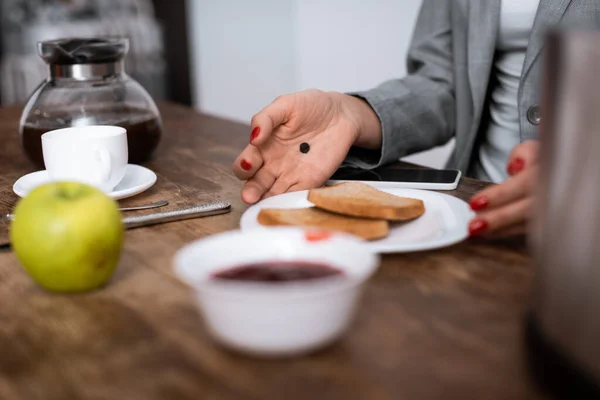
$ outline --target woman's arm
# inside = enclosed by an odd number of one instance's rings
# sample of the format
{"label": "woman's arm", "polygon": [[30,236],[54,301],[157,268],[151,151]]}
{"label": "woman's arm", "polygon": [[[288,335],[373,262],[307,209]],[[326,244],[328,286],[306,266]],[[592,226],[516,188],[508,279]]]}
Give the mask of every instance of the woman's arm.
{"label": "woman's arm", "polygon": [[[451,16],[452,0],[423,0],[407,57],[407,77],[390,80],[371,90],[350,94],[368,103],[373,111],[371,118],[365,117],[359,137],[345,162],[365,168],[372,168],[385,163],[396,161],[402,156],[444,144],[453,137],[455,129],[455,113],[452,26]],[[368,149],[380,143],[382,148],[375,150]],[[375,123],[371,120],[376,115],[380,123]]]}

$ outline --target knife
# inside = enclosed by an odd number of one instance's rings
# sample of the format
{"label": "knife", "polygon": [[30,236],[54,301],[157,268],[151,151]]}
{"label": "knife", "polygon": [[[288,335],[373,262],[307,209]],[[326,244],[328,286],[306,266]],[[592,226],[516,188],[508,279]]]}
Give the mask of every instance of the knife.
{"label": "knife", "polygon": [[[153,225],[190,219],[228,213],[231,209],[231,204],[227,202],[214,202],[177,210],[141,215],[125,217],[122,221],[126,229],[131,229]],[[0,250],[5,250],[11,248],[10,242],[0,242]]]}

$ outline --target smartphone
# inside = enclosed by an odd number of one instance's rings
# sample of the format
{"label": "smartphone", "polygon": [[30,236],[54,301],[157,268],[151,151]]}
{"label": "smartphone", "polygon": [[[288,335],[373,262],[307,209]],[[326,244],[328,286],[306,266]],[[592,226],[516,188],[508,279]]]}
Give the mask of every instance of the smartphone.
{"label": "smartphone", "polygon": [[376,187],[387,188],[405,188],[439,190],[453,190],[457,188],[461,175],[461,171],[450,169],[439,170],[433,169],[424,169],[389,167],[382,167],[370,170],[351,167],[342,167],[336,171],[327,183],[329,185],[350,181],[356,181],[365,183]]}

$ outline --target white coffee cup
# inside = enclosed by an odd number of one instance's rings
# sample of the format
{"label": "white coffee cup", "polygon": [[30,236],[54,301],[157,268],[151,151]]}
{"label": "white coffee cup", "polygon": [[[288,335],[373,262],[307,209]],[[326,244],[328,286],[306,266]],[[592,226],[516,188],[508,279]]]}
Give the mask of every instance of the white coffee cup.
{"label": "white coffee cup", "polygon": [[128,161],[128,151],[126,129],[116,126],[95,125],[65,128],[46,132],[41,137],[44,162],[50,177],[53,181],[66,180],[83,182],[98,188],[106,193],[110,193],[114,188],[124,177]]}

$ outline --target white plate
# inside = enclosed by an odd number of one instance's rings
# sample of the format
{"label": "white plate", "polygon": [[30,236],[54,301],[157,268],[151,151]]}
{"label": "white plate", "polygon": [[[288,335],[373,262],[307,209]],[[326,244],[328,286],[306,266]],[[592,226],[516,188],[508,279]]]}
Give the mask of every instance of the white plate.
{"label": "white plate", "polygon": [[[421,190],[396,188],[379,188],[379,190],[398,196],[421,199],[425,205],[425,214],[415,220],[404,223],[391,224],[390,234],[385,238],[369,242],[368,245],[372,251],[380,253],[391,253],[410,252],[428,250],[444,247],[460,242],[468,237],[468,223],[475,215],[470,209],[467,203],[450,195]],[[259,224],[256,218],[262,208],[292,208],[309,207],[313,205],[307,199],[308,191],[299,191],[285,194],[266,199],[249,208],[243,215],[240,222],[241,230],[258,229],[270,229]]]}
{"label": "white plate", "polygon": [[[108,196],[116,200],[134,196],[144,191],[153,186],[157,179],[156,174],[149,169],[139,165],[132,164],[128,164],[124,178],[114,189]],[[18,196],[23,197],[27,195],[32,190],[39,185],[52,182],[46,169],[28,174],[18,179],[13,186],[13,190]]]}

